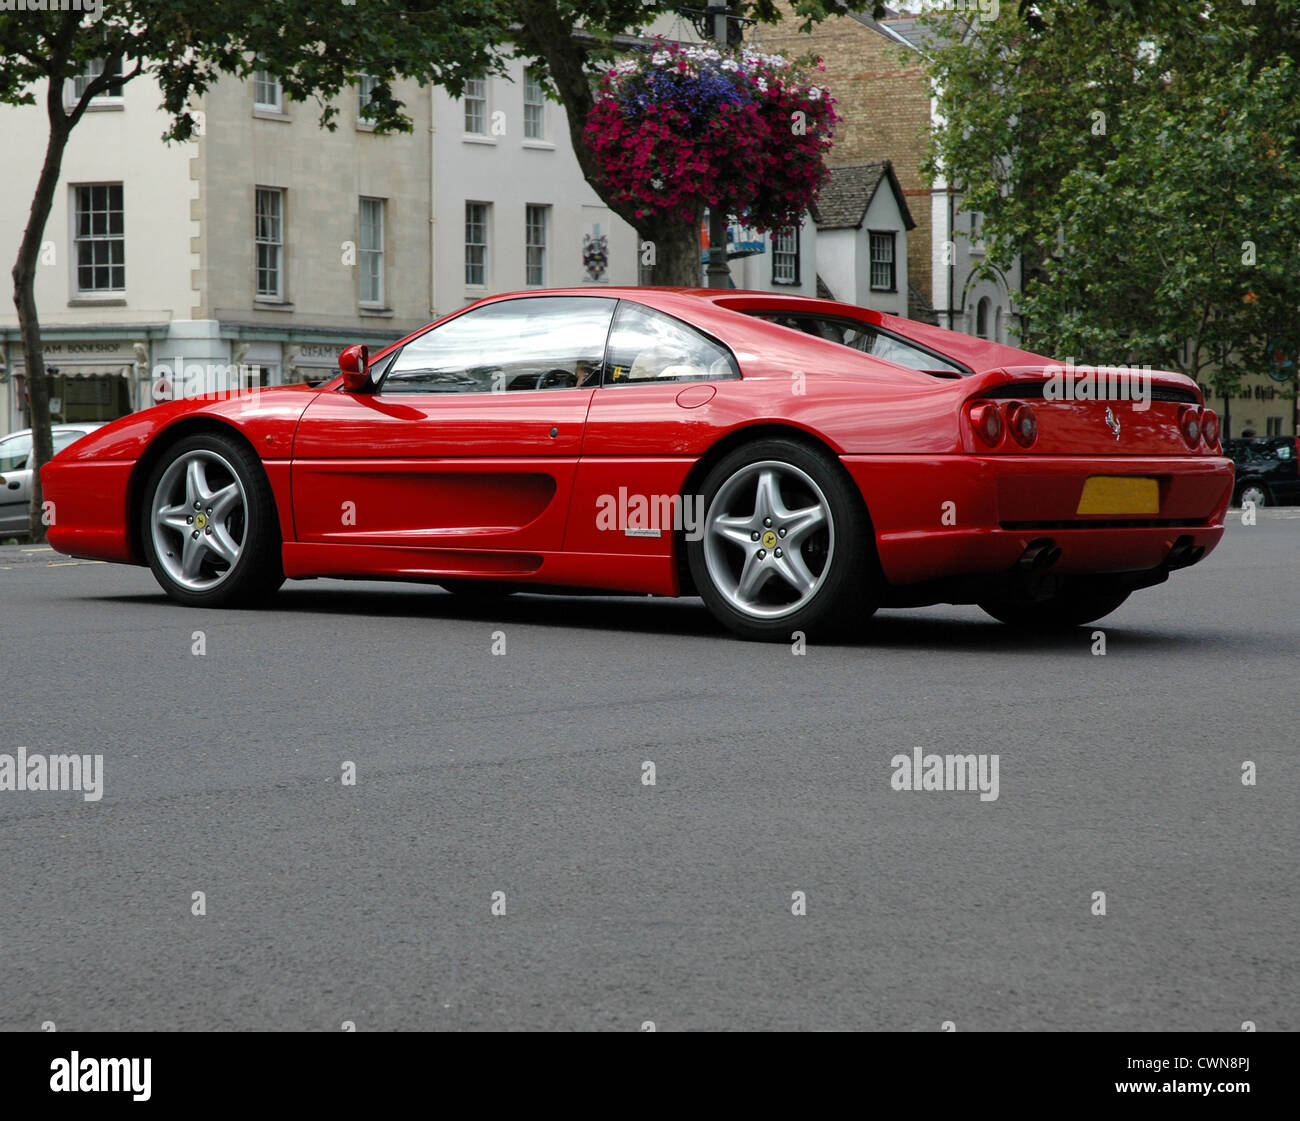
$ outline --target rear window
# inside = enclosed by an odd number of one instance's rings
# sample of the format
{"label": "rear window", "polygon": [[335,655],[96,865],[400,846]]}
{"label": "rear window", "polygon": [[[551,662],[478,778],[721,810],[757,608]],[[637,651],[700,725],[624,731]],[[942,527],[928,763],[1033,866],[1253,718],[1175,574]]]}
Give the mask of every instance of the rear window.
{"label": "rear window", "polygon": [[744,312],[756,318],[805,333],[907,368],[946,377],[968,375],[970,370],[934,352],[864,322],[847,318],[756,309]]}

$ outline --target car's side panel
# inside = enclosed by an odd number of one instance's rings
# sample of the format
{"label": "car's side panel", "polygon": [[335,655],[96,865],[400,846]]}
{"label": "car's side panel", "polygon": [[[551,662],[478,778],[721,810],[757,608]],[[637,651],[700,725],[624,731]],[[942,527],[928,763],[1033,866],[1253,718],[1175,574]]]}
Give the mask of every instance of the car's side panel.
{"label": "car's side panel", "polygon": [[[958,419],[962,396],[954,390],[958,383],[938,382],[920,373],[916,384],[874,383],[864,379],[808,376],[804,379],[747,377],[734,380],[601,387],[592,400],[583,448],[583,456],[701,455],[721,437],[742,427],[773,424],[801,431],[837,452],[949,453],[959,449]],[[705,402],[697,403],[697,396],[706,386],[716,390]]]}
{"label": "car's side panel", "polygon": [[561,548],[576,458],[535,457],[469,460],[461,457],[384,459],[372,458],[296,459],[292,468],[296,538],[303,543],[377,545],[438,549],[544,550]]}
{"label": "car's side panel", "polygon": [[291,578],[316,577],[393,579],[435,582],[441,579],[479,577],[546,586],[585,588],[637,594],[678,595],[676,569],[671,557],[559,552],[524,553],[487,550],[421,549],[350,544],[289,543],[284,548],[285,573]]}
{"label": "car's side panel", "polygon": [[612,564],[627,556],[672,557],[675,529],[691,532],[702,517],[697,497],[681,494],[686,477],[697,460],[693,457],[584,457],[578,465],[564,542],[565,552],[604,554]]}
{"label": "car's side panel", "polygon": [[573,477],[592,389],[558,389],[509,393],[355,395],[346,393],[321,394],[303,415],[294,444],[293,505],[297,541],[322,545],[354,544],[437,550],[506,550],[533,553],[561,548]]}

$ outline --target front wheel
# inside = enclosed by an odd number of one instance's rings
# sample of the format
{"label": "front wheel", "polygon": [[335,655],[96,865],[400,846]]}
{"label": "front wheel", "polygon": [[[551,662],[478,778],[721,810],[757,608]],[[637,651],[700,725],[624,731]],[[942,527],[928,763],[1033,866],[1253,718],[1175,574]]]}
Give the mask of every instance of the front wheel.
{"label": "front wheel", "polygon": [[281,541],[273,496],[263,467],[253,452],[235,438],[215,433],[203,433],[182,440],[166,452],[146,482],[142,507],[142,538],[146,560],[162,588],[171,598],[186,605],[220,607],[254,602],[273,592],[284,580],[280,551]]}
{"label": "front wheel", "polygon": [[1131,592],[1091,588],[1068,584],[1044,600],[1035,600],[1028,596],[1008,596],[982,601],[977,605],[998,621],[1023,630],[1044,631],[1065,629],[1090,623],[1110,614],[1126,601]]}
{"label": "front wheel", "polygon": [[702,523],[687,538],[687,558],[694,584],[715,618],[744,638],[788,642],[796,630],[812,636],[847,627],[874,611],[874,559],[870,523],[859,493],[830,455],[786,438],[758,440],[724,456],[705,477],[701,488]]}

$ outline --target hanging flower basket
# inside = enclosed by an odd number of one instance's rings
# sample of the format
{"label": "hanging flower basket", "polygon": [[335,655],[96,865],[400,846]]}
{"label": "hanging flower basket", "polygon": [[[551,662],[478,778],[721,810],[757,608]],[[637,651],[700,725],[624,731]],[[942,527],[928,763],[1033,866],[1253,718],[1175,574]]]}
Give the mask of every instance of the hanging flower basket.
{"label": "hanging flower basket", "polygon": [[718,208],[759,230],[772,230],[798,225],[828,175],[824,161],[837,119],[831,94],[783,56],[763,54],[747,46],[731,49],[660,42],[637,50],[603,75],[584,131],[612,201],[632,204],[638,219],[695,221],[706,206]]}

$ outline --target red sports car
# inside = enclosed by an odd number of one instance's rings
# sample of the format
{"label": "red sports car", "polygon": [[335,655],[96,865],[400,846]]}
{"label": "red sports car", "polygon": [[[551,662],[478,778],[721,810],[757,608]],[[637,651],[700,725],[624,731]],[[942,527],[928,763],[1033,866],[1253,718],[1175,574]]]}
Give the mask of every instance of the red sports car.
{"label": "red sports car", "polygon": [[42,471],[45,498],[55,503],[49,543],[73,556],[149,566],[170,597],[195,607],[255,602],[289,579],[320,577],[428,581],[465,595],[548,590],[700,596],[720,621],[745,638],[786,640],[847,625],[880,607],[974,602],[1002,622],[1038,628],[1084,624],[1115,610],[1130,594],[1198,561],[1220,541],[1234,473],[1218,444],[1218,422],[1191,380],[1170,372],[1107,378],[1024,351],[838,302],[735,290],[615,288],[524,292],[483,299],[370,356],[362,346],[347,347],[333,382],[175,401],[117,420],[59,454]]}

